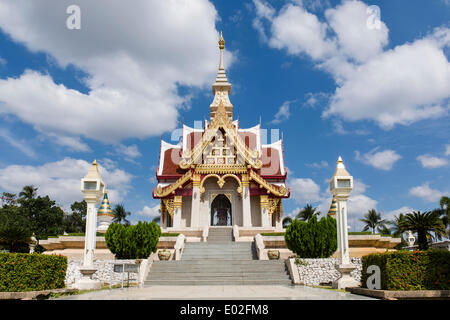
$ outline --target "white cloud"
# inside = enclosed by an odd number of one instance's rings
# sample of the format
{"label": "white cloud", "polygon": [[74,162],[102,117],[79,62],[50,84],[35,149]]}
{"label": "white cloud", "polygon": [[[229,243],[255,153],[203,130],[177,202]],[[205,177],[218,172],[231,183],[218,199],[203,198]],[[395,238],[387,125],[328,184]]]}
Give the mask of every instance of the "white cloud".
{"label": "white cloud", "polygon": [[[136,0],[131,6],[117,0],[109,1],[107,8],[97,0],[81,0],[76,3],[82,10],[81,30],[69,30],[65,27],[66,9],[70,2],[46,0],[37,2],[6,0],[0,3],[0,28],[14,40],[22,43],[31,51],[48,53],[57,64],[63,67],[71,64],[87,73],[88,77],[83,80],[88,88],[88,93],[83,93],[55,83],[49,75],[28,70],[19,77],[0,80],[0,113],[13,114],[42,133],[74,137],[81,136],[104,142],[117,142],[132,137],[143,138],[171,130],[176,126],[178,109],[189,102],[189,93],[183,97],[178,91],[178,86],[203,87],[212,83],[218,66],[218,33],[214,26],[219,17],[214,7],[208,0],[191,1],[177,0],[170,1]],[[226,50],[226,65],[231,66],[233,56]],[[74,146],[73,141],[67,141]],[[82,149],[86,146],[77,146]]]}
{"label": "white cloud", "polygon": [[389,50],[383,49],[388,43],[388,27],[380,20],[380,29],[367,27],[368,15],[368,6],[361,1],[346,1],[334,8],[325,11],[325,21],[320,21],[317,16],[309,12],[302,6],[301,1],[296,4],[288,3],[278,12],[272,10],[270,15],[261,15],[257,10],[255,20],[261,21],[260,27],[263,27],[262,21],[267,21],[269,25],[266,41],[270,47],[287,50],[288,55],[311,58],[318,68],[328,72],[333,76],[337,85],[336,91],[330,100],[330,106],[321,114],[325,117],[339,116],[343,119],[349,121],[372,120],[385,130],[390,129],[397,125],[408,125],[419,120],[430,119],[446,115],[449,109],[450,85],[450,65],[443,50],[450,45],[450,29],[445,27],[435,29],[432,33],[420,39],[397,46]]}
{"label": "white cloud", "polygon": [[446,148],[445,155],[448,155],[446,156],[450,155],[450,145],[446,145]]}
{"label": "white cloud", "polygon": [[285,101],[280,107],[278,111],[275,115],[273,120],[270,123],[277,124],[285,120],[289,119],[290,115],[290,109],[289,111],[291,101]]}
{"label": "white cloud", "polygon": [[436,168],[440,167],[445,166],[449,163],[448,162],[446,159],[436,157],[426,154],[425,154],[417,157],[417,160],[421,162],[422,167],[427,168]]}
{"label": "white cloud", "polygon": [[50,139],[57,144],[68,147],[70,149],[75,151],[90,152],[92,151],[89,146],[81,141],[80,137],[73,137],[62,135],[58,135],[53,133],[49,133],[47,134]]}
{"label": "white cloud", "polygon": [[138,215],[145,216],[152,218],[155,218],[160,216],[160,211],[159,213],[160,205],[161,204],[158,204],[152,207],[146,206],[144,206],[143,209],[135,213]]}
{"label": "white cloud", "polygon": [[325,168],[329,166],[327,161],[321,160],[320,162],[316,162],[309,164],[305,164],[305,166],[317,169]]}
{"label": "white cloud", "polygon": [[290,188],[291,194],[291,198],[298,204],[304,204],[313,203],[321,200],[320,191],[320,186],[315,183],[312,179],[308,178],[295,178],[289,180],[288,184]]}
{"label": "white cloud", "polygon": [[130,146],[126,146],[122,144],[119,144],[115,149],[117,153],[121,154],[129,158],[136,158],[141,156],[141,154],[137,146],[137,145],[134,144]]}
{"label": "white cloud", "polygon": [[387,212],[383,213],[382,215],[382,219],[386,219],[390,221],[394,220],[395,217],[402,213],[403,214],[411,213],[412,211],[416,211],[416,210],[407,206],[402,206],[404,207]]}
{"label": "white cloud", "polygon": [[395,162],[402,158],[396,151],[392,150],[387,150],[375,152],[380,148],[377,147],[366,153],[361,155],[359,151],[355,151],[355,159],[372,166],[375,168],[387,171],[391,170]]}
{"label": "white cloud", "polygon": [[[71,203],[82,200],[83,195],[80,189],[80,181],[87,173],[92,164],[84,160],[68,158],[59,161],[47,163],[39,166],[21,165],[10,165],[0,170],[0,188],[8,192],[19,193],[25,185],[33,185],[38,188],[38,195],[47,195],[65,208],[69,208]],[[99,162],[99,171],[103,180],[108,188],[108,194],[109,198],[112,203],[117,203],[123,200],[131,186],[132,175],[120,169],[116,168],[106,169]]]}
{"label": "white cloud", "polygon": [[0,57],[0,65],[6,65],[7,63],[7,62],[4,58]]}
{"label": "white cloud", "polygon": [[4,140],[9,144],[23,153],[29,157],[34,157],[36,156],[35,152],[30,144],[13,136],[13,134],[8,130],[4,128],[0,128],[0,137]]}
{"label": "white cloud", "polygon": [[445,195],[445,192],[443,192],[439,190],[430,188],[429,183],[425,183],[425,184],[411,188],[409,191],[410,194],[416,197],[422,198],[424,200],[428,202],[433,202],[437,203],[441,197]]}

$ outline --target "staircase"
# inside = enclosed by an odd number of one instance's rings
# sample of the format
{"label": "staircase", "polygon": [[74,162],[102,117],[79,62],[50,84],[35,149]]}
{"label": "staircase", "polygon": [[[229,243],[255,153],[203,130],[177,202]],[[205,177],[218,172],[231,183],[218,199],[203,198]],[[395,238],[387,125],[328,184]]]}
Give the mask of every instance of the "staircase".
{"label": "staircase", "polygon": [[224,227],[210,227],[207,242],[196,242],[186,243],[181,260],[175,261],[154,261],[144,285],[268,285],[291,285],[291,281],[283,260],[256,260],[256,255],[253,246],[253,242],[232,242],[232,229]]}

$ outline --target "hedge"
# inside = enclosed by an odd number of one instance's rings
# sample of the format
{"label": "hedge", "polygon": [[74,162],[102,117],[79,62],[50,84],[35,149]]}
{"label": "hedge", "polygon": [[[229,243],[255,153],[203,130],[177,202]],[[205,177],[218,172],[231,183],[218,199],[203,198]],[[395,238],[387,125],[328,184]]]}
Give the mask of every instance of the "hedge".
{"label": "hedge", "polygon": [[322,217],[318,222],[316,216],[314,216],[307,222],[294,219],[290,225],[286,229],[285,236],[285,240],[287,247],[301,258],[328,258],[337,250],[337,237],[336,222],[334,218],[329,215],[326,217]]}
{"label": "hedge", "polygon": [[51,289],[64,288],[66,283],[64,283],[67,267],[67,256],[53,255],[17,253],[0,253],[0,292],[36,291]]}
{"label": "hedge", "polygon": [[367,268],[371,265],[376,265],[380,267],[381,275],[381,289],[386,290],[450,290],[450,251],[431,249],[426,251],[408,251],[404,250],[395,252],[377,253],[371,254],[363,257],[362,262],[363,266],[361,279],[363,287],[367,287],[367,278],[372,274],[367,274]]}
{"label": "hedge", "polygon": [[111,223],[105,234],[105,241],[108,248],[115,256],[118,259],[145,259],[149,257],[152,252],[156,252],[158,242],[161,235],[161,230],[159,226],[156,222],[151,222],[151,223],[139,221],[137,225],[131,225],[125,226],[118,223]]}

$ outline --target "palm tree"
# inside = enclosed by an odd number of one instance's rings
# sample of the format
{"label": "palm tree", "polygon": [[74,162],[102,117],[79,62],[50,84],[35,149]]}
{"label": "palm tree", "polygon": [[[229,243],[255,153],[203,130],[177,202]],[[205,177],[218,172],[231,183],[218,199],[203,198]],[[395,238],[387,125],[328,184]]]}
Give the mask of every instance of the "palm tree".
{"label": "palm tree", "polygon": [[114,216],[113,222],[118,223],[122,223],[126,225],[128,225],[131,223],[125,218],[131,214],[130,212],[126,211],[123,205],[124,204],[118,204],[114,207],[113,211],[115,218]]}
{"label": "palm tree", "polygon": [[[446,196],[442,196],[440,200],[440,212],[442,220],[446,228],[448,228],[450,224],[450,198]],[[450,239],[450,229],[448,229],[447,231],[447,235]]]}
{"label": "palm tree", "polygon": [[393,237],[401,237],[403,240],[403,235],[402,237],[403,232],[401,226],[402,224],[405,220],[405,215],[402,213],[401,213],[397,216],[395,216],[393,221],[389,221],[388,223],[393,226],[392,227],[391,229]]}
{"label": "palm tree", "polygon": [[382,225],[384,226],[378,227],[378,229],[381,235],[387,236],[391,236],[392,234],[392,229],[388,228],[386,225]]}
{"label": "palm tree", "polygon": [[363,231],[367,231],[370,227],[372,230],[372,234],[375,234],[375,230],[377,227],[380,232],[380,229],[386,228],[386,225],[387,221],[381,219],[381,214],[377,213],[375,209],[370,209],[367,214],[364,215],[365,219],[359,219],[366,224],[363,230]]}
{"label": "palm tree", "polygon": [[427,237],[433,238],[431,232],[435,233],[435,237],[440,238],[445,235],[445,227],[442,221],[439,216],[439,212],[435,211],[429,211],[423,213],[419,211],[414,211],[411,213],[406,214],[404,222],[402,222],[401,226],[401,230],[404,231],[410,230],[417,233],[418,243],[420,250],[428,250],[428,241]]}
{"label": "palm tree", "polygon": [[160,222],[160,216],[154,218],[153,217],[152,222],[156,222],[158,225]]}
{"label": "palm tree", "polygon": [[282,223],[283,228],[285,228],[289,226],[292,222],[292,218],[289,216],[287,216],[283,218]]}
{"label": "palm tree", "polygon": [[28,186],[24,186],[22,190],[19,194],[19,197],[23,199],[28,200],[32,199],[36,197],[36,190],[37,192],[38,188],[36,188],[32,185],[26,185]]}
{"label": "palm tree", "polygon": [[313,216],[319,216],[321,213],[318,211],[315,210],[318,208],[314,208],[309,204],[308,204],[297,214],[296,219],[297,219],[305,221],[309,221]]}

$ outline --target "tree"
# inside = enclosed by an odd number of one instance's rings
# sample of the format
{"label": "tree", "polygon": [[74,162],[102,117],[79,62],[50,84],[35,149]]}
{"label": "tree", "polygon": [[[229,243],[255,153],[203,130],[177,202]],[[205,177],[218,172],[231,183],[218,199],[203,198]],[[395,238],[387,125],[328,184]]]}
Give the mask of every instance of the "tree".
{"label": "tree", "polygon": [[370,227],[372,230],[372,234],[375,234],[375,230],[377,227],[379,231],[381,227],[382,228],[386,228],[386,225],[387,221],[381,219],[381,214],[377,213],[375,209],[370,209],[367,214],[364,215],[365,219],[359,219],[366,224],[364,228],[363,227],[363,231],[367,231]]}
{"label": "tree", "polygon": [[304,221],[308,221],[314,216],[319,216],[321,212],[317,211],[316,212],[316,208],[314,208],[309,204],[308,204],[297,214],[296,219],[298,219]]}
{"label": "tree", "polygon": [[71,233],[85,233],[86,221],[87,204],[84,200],[80,202],[75,201],[71,206],[72,213],[64,216],[64,228],[66,232]]}
{"label": "tree", "polygon": [[326,258],[331,256],[337,249],[337,238],[336,221],[332,216],[322,217],[318,222],[316,214],[307,222],[294,219],[291,224],[287,227],[285,235],[285,241],[289,249],[296,253],[300,258]]}
{"label": "tree", "polygon": [[397,237],[401,237],[403,241],[403,233],[401,225],[402,225],[405,220],[405,215],[402,213],[398,214],[400,215],[394,217],[394,220],[388,222],[391,226],[392,224],[392,229],[391,229],[393,236]]}
{"label": "tree", "polygon": [[283,228],[287,228],[292,222],[292,218],[289,216],[287,216],[283,218],[282,223]]}
{"label": "tree", "polygon": [[[440,205],[440,212],[442,220],[446,228],[448,228],[450,225],[450,198],[446,196],[442,196],[439,203]],[[447,235],[450,239],[450,229],[448,229],[447,231]]]}
{"label": "tree", "polygon": [[401,223],[401,230],[404,232],[410,230],[417,233],[417,239],[420,250],[427,250],[429,246],[427,237],[431,240],[433,237],[432,232],[439,238],[445,235],[445,227],[437,211],[419,212],[421,211],[414,211],[411,213],[406,214],[404,222]]}
{"label": "tree", "polygon": [[9,252],[28,252],[28,243],[32,240],[30,240],[32,233],[29,222],[27,218],[23,213],[22,209],[17,206],[6,206],[0,209],[0,243],[8,248]]}
{"label": "tree", "polygon": [[5,192],[3,192],[1,198],[3,206],[7,206],[16,205],[17,200],[16,198],[16,194]]}
{"label": "tree", "polygon": [[19,198],[24,200],[28,200],[32,199],[36,197],[38,188],[36,188],[32,185],[26,185],[28,186],[24,186],[22,190],[19,194]]}
{"label": "tree", "polygon": [[117,223],[121,223],[127,225],[128,225],[131,223],[125,218],[131,214],[130,212],[126,211],[123,205],[124,204],[118,204],[114,207],[113,211],[115,218],[114,216],[113,222]]}

